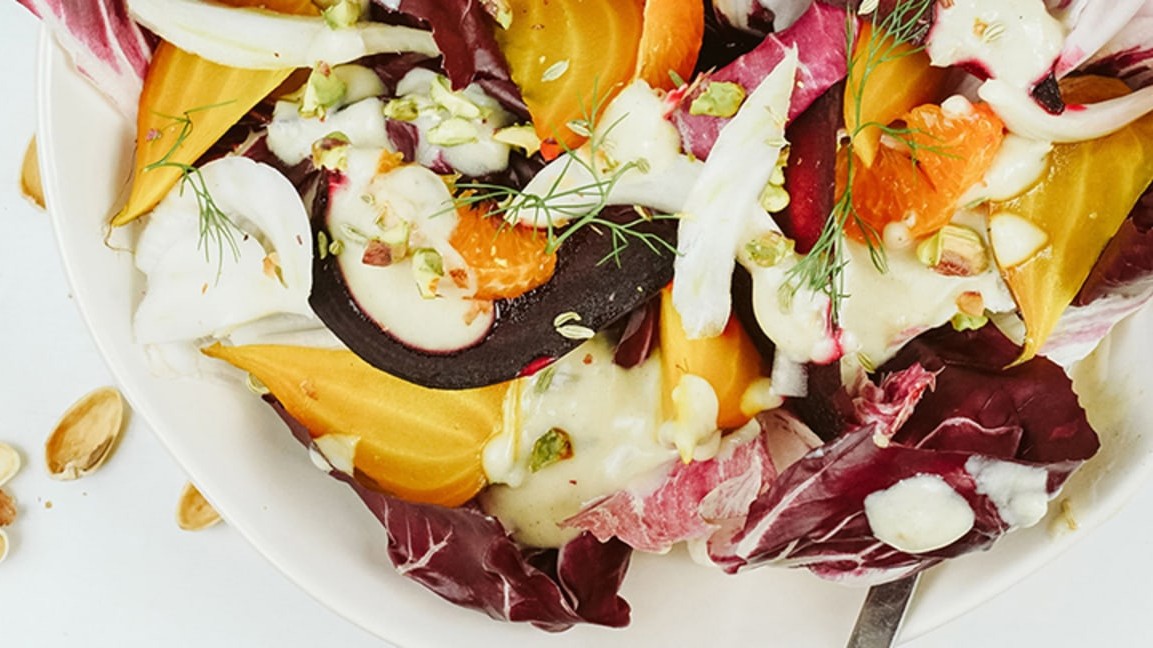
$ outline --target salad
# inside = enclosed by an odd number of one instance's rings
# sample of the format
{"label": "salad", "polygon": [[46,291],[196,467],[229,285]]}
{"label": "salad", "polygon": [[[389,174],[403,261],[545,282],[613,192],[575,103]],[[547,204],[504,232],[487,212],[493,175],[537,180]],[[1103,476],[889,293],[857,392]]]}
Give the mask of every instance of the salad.
{"label": "salad", "polygon": [[109,0],[71,5],[26,4],[56,30],[82,70],[138,121],[136,167],[126,203],[112,209],[112,226],[141,222],[134,258],[147,283],[133,326],[158,372],[244,379],[281,414],[321,468],[349,484],[381,522],[397,569],[455,603],[555,631],[580,622],[624,626],[630,609],[619,593],[633,551],[663,553],[684,542],[699,559],[732,573],[761,565],[802,566],[825,578],[870,585],[913,573],[1038,522],[1065,481],[1099,446],[1064,370],[1151,296],[1146,192],[1153,177],[1153,99],[1146,87],[1151,7],[1145,2],[711,2],[356,2],[209,3],[198,0]]}

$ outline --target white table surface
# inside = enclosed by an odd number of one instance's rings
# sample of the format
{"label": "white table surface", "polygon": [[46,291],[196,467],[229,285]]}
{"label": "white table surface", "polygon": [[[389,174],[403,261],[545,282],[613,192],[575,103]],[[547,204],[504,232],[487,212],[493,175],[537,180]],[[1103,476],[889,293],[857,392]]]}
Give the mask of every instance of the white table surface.
{"label": "white table surface", "polygon": [[[71,300],[46,215],[19,196],[17,180],[21,155],[35,129],[36,21],[12,0],[0,0],[0,61],[4,61],[0,98],[0,261],[0,439],[19,448],[26,468],[4,488],[18,501],[19,519],[8,530],[12,545],[8,559],[0,565],[0,645],[17,648],[186,646],[379,647],[385,645],[320,605],[286,579],[226,524],[196,533],[179,531],[174,520],[175,503],[186,478],[142,421],[130,421],[115,454],[100,471],[78,482],[52,482],[43,467],[42,446],[60,413],[81,394],[113,381]],[[1149,483],[1112,521],[1083,538],[1073,549],[1014,588],[954,622],[906,644],[912,648],[968,646],[1150,646],[1146,625],[1153,605],[1153,485]]]}

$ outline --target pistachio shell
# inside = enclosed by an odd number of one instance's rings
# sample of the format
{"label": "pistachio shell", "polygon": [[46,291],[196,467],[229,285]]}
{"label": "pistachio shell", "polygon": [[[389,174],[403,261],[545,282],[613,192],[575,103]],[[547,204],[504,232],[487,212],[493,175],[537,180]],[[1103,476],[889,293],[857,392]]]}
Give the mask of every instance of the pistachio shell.
{"label": "pistachio shell", "polygon": [[19,471],[22,465],[20,453],[14,448],[6,443],[0,442],[0,488]]}
{"label": "pistachio shell", "polygon": [[124,415],[123,399],[115,388],[105,387],[91,392],[79,400],[67,410],[46,442],[45,455],[49,476],[58,480],[72,480],[87,475],[99,467],[109,456],[120,433]]}
{"label": "pistachio shell", "polygon": [[15,521],[17,514],[17,509],[14,499],[4,491],[0,489],[0,527],[8,526]]}
{"label": "pistachio shell", "polygon": [[2,563],[7,556],[9,547],[9,543],[7,533],[2,529],[0,529],[0,563]]}
{"label": "pistachio shell", "polygon": [[182,491],[177,510],[177,522],[180,528],[187,531],[199,531],[215,524],[221,520],[219,513],[211,506],[195,486],[191,483],[187,483]]}
{"label": "pistachio shell", "polygon": [[20,178],[21,193],[29,200],[42,209],[45,207],[45,202],[39,169],[37,143],[34,136],[27,146],[23,157]]}

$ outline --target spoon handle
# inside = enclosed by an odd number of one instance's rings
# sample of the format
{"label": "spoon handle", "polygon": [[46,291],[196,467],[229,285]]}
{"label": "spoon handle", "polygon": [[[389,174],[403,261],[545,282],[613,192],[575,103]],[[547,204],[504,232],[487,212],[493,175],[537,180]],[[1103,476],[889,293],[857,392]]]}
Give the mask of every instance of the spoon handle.
{"label": "spoon handle", "polygon": [[914,574],[895,581],[871,587],[868,592],[859,614],[846,648],[888,648],[894,644],[909,603],[918,582],[919,574]]}

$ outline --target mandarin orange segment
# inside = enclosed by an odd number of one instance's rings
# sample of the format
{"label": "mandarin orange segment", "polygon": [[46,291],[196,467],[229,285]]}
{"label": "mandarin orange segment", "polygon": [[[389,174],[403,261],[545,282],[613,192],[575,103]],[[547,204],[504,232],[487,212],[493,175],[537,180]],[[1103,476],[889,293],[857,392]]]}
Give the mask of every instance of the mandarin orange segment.
{"label": "mandarin orange segment", "polygon": [[844,117],[847,132],[853,133],[853,149],[858,159],[866,166],[872,166],[879,148],[882,134],[881,127],[872,124],[886,125],[917,106],[943,99],[951,72],[945,68],[933,67],[926,52],[910,44],[900,43],[883,31],[875,31],[870,22],[865,21],[858,36],[844,96]]}
{"label": "mandarin orange segment", "polygon": [[531,228],[513,225],[494,215],[488,215],[481,209],[462,207],[458,209],[459,220],[448,241],[475,273],[478,287],[476,297],[483,300],[511,299],[545,283],[552,277],[556,264],[556,255],[546,251],[547,237],[544,232]]}
{"label": "mandarin orange segment", "polygon": [[644,5],[642,34],[638,50],[635,77],[644,80],[653,88],[673,89],[674,85],[673,74],[687,81],[691,77],[697,60],[703,38],[705,25],[704,4],[698,0],[647,0]]}
{"label": "mandarin orange segment", "polygon": [[[896,145],[881,145],[871,168],[858,164],[854,171],[852,200],[856,215],[879,235],[889,223],[903,222],[913,237],[922,237],[933,233],[949,222],[963,193],[981,179],[993,161],[1004,137],[1004,125],[988,106],[979,104],[966,111],[948,111],[937,105],[930,104],[915,108],[903,117],[907,130]],[[864,238],[861,230],[851,224],[847,230],[858,239]]]}

